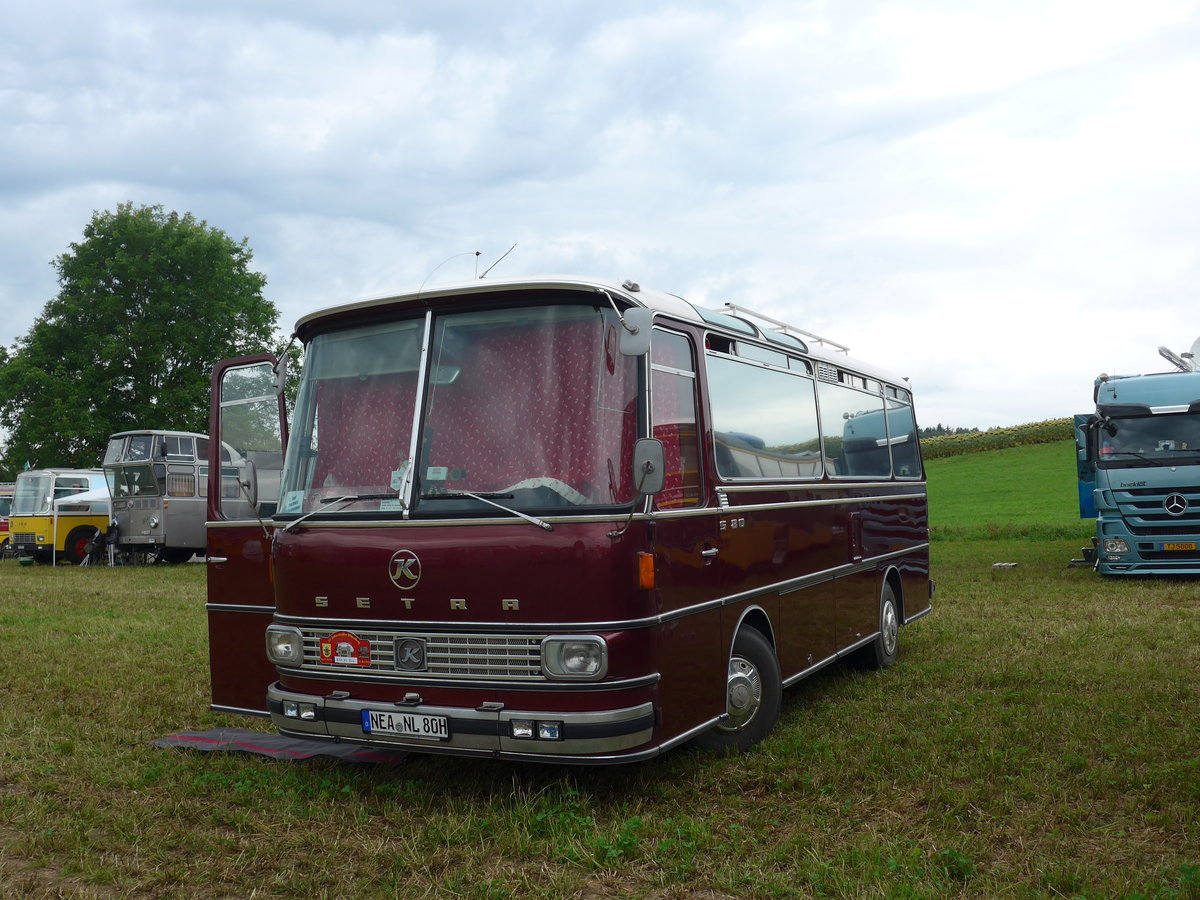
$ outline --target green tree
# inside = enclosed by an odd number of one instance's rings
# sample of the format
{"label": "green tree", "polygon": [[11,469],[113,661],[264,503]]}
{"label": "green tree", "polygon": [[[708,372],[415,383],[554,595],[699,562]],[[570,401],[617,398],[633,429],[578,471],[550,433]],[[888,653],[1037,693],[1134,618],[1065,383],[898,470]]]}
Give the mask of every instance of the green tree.
{"label": "green tree", "polygon": [[4,456],[10,467],[65,465],[81,467],[99,466],[108,435],[123,430],[149,427],[206,432],[211,370],[220,359],[270,349],[279,310],[262,295],[266,277],[249,269],[252,256],[246,238],[238,242],[188,213],[165,212],[162,207],[125,204],[113,212],[95,212],[78,243],[53,261],[60,287],[26,335],[18,339],[6,361],[0,356],[0,426],[9,431]]}

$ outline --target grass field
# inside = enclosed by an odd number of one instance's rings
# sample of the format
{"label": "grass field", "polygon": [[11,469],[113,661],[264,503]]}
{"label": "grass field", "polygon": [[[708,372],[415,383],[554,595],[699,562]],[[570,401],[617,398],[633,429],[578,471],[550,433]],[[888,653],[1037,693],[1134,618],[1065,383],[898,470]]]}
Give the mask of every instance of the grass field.
{"label": "grass field", "polygon": [[932,503],[952,531],[934,543],[935,613],[901,632],[901,662],[880,674],[834,668],[788,691],[778,729],[758,750],[737,759],[716,759],[684,750],[642,765],[596,770],[415,757],[392,766],[286,762],[243,755],[154,749],[148,742],[179,729],[264,724],[208,713],[202,566],[143,569],[23,568],[0,562],[0,730],[0,896],[174,898],[407,897],[754,898],[1200,898],[1200,723],[1196,710],[1200,663],[1200,586],[1190,581],[1112,581],[1066,565],[1088,530],[1056,501],[1032,518],[1001,494],[981,505],[974,488],[1003,476],[1039,482],[1029,460],[977,453],[982,470],[930,465]]}

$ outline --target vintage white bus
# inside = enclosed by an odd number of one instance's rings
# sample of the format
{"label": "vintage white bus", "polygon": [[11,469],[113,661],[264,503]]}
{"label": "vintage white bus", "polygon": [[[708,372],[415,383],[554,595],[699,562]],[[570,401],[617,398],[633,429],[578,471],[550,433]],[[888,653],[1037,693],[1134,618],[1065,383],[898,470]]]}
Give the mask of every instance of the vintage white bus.
{"label": "vintage white bus", "polygon": [[265,449],[269,423],[286,450],[278,506],[252,517],[223,506],[210,473],[208,552],[212,704],[218,710],[268,716],[284,734],[440,753],[593,764],[642,760],[690,740],[720,752],[739,752],[765,738],[778,718],[783,688],[842,659],[881,669],[898,658],[900,627],[931,611],[927,503],[911,390],[904,379],[850,358],[836,345],[737,309],[715,312],[629,282],[549,278],[470,284],[374,298],[305,316],[295,329],[307,352],[294,417],[283,422],[282,377],[270,355],[227,361],[215,370],[210,433],[251,432]]}

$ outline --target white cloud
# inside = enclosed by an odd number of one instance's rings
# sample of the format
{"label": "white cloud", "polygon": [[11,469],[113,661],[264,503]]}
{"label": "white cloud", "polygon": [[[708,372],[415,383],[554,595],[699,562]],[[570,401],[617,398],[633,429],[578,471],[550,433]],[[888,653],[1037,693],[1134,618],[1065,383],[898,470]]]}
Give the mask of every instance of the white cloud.
{"label": "white cloud", "polygon": [[128,200],[188,211],[249,242],[286,326],[314,308],[382,290],[469,277],[517,244],[496,275],[573,271],[630,278],[715,306],[732,299],[848,344],[857,355],[914,377],[923,422],[988,426],[1068,414],[1087,405],[1095,373],[1159,368],[1158,343],[1185,350],[1195,336],[1200,125],[1189,112],[1198,78],[1196,4],[1177,0],[1031,3],[746,0],[695,5],[528,3],[508,8],[462,2],[362,3],[343,9],[308,1],[180,7],[121,0],[110,4],[44,5],[13,12],[0,63],[0,343],[12,343],[56,289],[49,261],[78,237],[91,212]]}

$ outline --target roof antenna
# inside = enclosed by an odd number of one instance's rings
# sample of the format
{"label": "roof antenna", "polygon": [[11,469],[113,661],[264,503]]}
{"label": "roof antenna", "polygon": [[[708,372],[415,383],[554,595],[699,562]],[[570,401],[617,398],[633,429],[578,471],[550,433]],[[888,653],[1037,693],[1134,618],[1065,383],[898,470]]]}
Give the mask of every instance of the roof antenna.
{"label": "roof antenna", "polygon": [[485,278],[488,273],[506,257],[508,256],[517,245],[515,242],[509,249],[481,274],[477,277],[481,279]]}
{"label": "roof antenna", "polygon": [[[471,252],[463,252],[448,257],[436,266],[428,273],[418,289],[417,293],[420,294],[425,285],[434,274],[443,266],[450,261],[467,255],[471,255]],[[476,273],[478,270],[478,257],[482,254],[478,250],[472,252],[476,258]]]}

